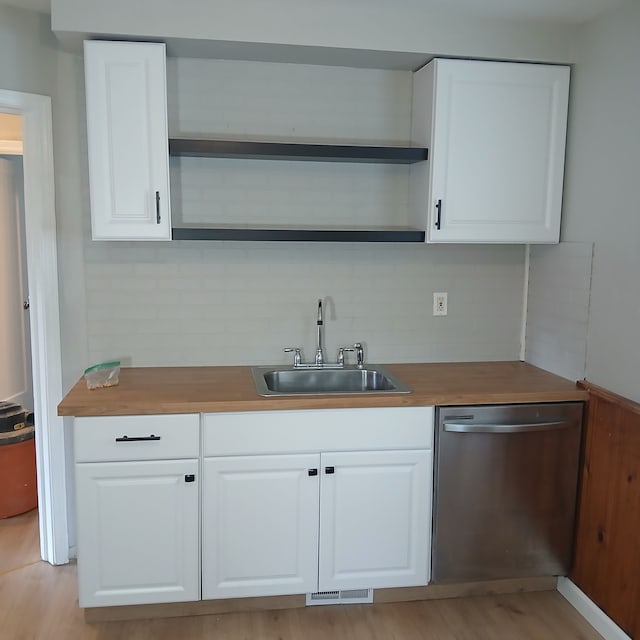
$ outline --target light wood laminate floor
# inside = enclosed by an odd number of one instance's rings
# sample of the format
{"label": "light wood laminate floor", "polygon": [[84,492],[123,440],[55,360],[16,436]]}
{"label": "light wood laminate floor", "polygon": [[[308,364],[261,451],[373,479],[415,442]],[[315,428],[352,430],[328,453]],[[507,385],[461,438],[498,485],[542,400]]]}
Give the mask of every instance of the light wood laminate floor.
{"label": "light wood laminate floor", "polygon": [[0,639],[9,640],[276,640],[596,640],[601,638],[556,591],[552,591],[403,603],[368,605],[324,606],[269,612],[258,612],[119,622],[85,623],[83,613],[77,605],[76,568],[74,564],[58,567],[39,561],[37,511],[0,521]]}

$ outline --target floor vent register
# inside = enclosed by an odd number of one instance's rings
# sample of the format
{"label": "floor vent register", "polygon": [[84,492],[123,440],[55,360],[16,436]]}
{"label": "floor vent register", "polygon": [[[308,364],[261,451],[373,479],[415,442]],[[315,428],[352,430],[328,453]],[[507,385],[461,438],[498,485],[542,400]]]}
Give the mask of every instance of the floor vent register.
{"label": "floor vent register", "polygon": [[330,591],[325,591],[306,594],[306,606],[312,606],[319,605],[356,604],[373,603],[373,589],[354,589],[352,590]]}

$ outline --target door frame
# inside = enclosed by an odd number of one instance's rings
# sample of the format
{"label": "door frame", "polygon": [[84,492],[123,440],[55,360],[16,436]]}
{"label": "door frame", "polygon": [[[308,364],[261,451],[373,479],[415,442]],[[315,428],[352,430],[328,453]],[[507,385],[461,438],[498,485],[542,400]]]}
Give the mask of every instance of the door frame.
{"label": "door frame", "polygon": [[0,111],[21,115],[23,119],[23,149],[24,205],[27,257],[27,277],[29,282],[33,388],[34,402],[36,458],[41,558],[53,564],[66,564],[69,560],[69,551],[64,430],[63,419],[57,415],[57,405],[62,397],[62,368],[58,282],[51,102],[51,97],[0,89]]}

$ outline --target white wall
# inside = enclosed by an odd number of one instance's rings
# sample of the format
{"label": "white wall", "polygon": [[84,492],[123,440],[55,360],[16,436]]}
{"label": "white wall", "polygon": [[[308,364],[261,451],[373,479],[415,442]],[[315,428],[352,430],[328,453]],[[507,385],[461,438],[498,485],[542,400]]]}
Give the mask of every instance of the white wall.
{"label": "white wall", "polygon": [[31,12],[0,6],[0,88],[10,90],[51,95],[55,79],[54,71],[56,42],[50,30],[48,16]]}
{"label": "white wall", "polygon": [[640,231],[638,150],[640,146],[640,83],[638,79],[638,64],[640,60],[640,4],[632,0],[620,8],[584,28],[580,44],[580,56],[573,73],[565,191],[565,205],[562,236],[565,241],[595,242],[587,351],[586,378],[591,381],[640,402],[638,379],[640,368]]}
{"label": "white wall", "polygon": [[[180,0],[137,0],[135,12],[127,0],[52,0],[52,23],[54,31],[60,35],[79,33],[99,35],[118,34],[133,37],[170,39],[171,45],[183,50],[210,50],[219,58],[234,57],[242,53],[249,59],[255,54],[262,56],[286,56],[293,61],[309,61],[309,55],[334,57],[336,53],[353,60],[384,59],[375,55],[355,55],[353,51],[426,54],[566,62],[572,62],[575,27],[567,25],[505,21],[452,12],[444,13],[431,10],[428,2],[411,0],[349,0],[268,0]],[[387,60],[407,58],[390,55]]]}
{"label": "white wall", "polygon": [[63,376],[66,389],[77,379],[79,367],[86,363],[86,315],[84,300],[84,287],[82,246],[82,233],[76,230],[84,216],[83,193],[86,180],[86,144],[82,142],[85,125],[84,109],[78,114],[78,105],[82,100],[82,86],[78,86],[82,61],[76,56],[62,52],[50,30],[50,20],[48,15],[0,6],[0,88],[51,96],[52,102],[56,199],[57,236],[59,269],[59,288],[61,315],[61,337],[63,356]]}
{"label": "white wall", "polygon": [[[517,359],[518,355],[523,273],[523,248],[372,244],[185,242],[135,244],[87,242],[87,306],[90,362],[118,357],[133,365],[192,364],[239,364],[284,362],[283,346],[301,346],[309,357],[314,343],[316,298],[329,298],[326,334],[329,358],[334,359],[337,347],[359,341],[365,342],[371,362]],[[169,62],[169,116],[171,135],[191,134],[380,142],[407,141],[410,133],[411,74],[406,72],[263,63],[179,59]],[[357,222],[407,219],[408,167],[316,163],[191,159],[172,165],[173,216],[212,222],[243,222],[251,215],[266,221],[337,224],[355,212]],[[432,317],[432,292],[449,291],[449,316]]]}
{"label": "white wall", "polygon": [[53,121],[54,165],[56,190],[56,209],[61,339],[63,374],[63,386],[65,391],[75,383],[87,364],[87,339],[84,242],[89,219],[87,154],[86,143],[86,119],[84,102],[83,66],[81,57],[58,50],[55,60],[56,85],[52,103]]}

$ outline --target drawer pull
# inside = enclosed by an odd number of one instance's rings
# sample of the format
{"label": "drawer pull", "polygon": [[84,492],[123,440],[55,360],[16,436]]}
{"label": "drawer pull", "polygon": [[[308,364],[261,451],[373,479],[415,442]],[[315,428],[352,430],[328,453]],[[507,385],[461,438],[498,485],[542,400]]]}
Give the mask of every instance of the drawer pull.
{"label": "drawer pull", "polygon": [[195,482],[195,475],[193,474],[189,474],[185,475],[185,482],[187,483],[191,483]]}
{"label": "drawer pull", "polygon": [[328,474],[333,474],[335,473],[335,469],[334,466],[329,466],[325,467],[325,473]]}
{"label": "drawer pull", "polygon": [[119,437],[114,440],[117,442],[130,442],[153,441],[159,441],[162,437],[151,434],[150,436],[136,437],[130,437],[126,435]]}

